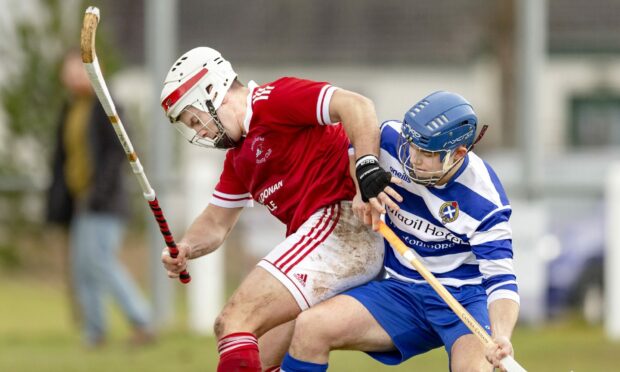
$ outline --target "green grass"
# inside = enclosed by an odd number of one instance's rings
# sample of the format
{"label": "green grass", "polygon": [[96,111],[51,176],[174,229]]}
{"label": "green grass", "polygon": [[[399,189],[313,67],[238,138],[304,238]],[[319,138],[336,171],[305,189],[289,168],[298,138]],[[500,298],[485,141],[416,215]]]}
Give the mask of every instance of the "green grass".
{"label": "green grass", "polygon": [[[213,338],[195,336],[185,330],[183,324],[173,325],[172,330],[164,331],[155,345],[139,349],[132,349],[124,342],[130,331],[116,310],[112,311],[110,342],[105,348],[98,350],[86,350],[80,344],[79,333],[72,321],[67,299],[59,284],[43,284],[37,281],[13,281],[3,278],[0,289],[0,372],[44,372],[100,371],[111,372],[134,371],[162,372],[167,371],[214,371],[218,359]],[[603,372],[620,370],[620,344],[606,341],[602,329],[598,327],[589,327],[578,321],[572,320],[537,328],[518,327],[513,340],[517,353],[517,360],[531,371],[566,371]],[[383,366],[361,352],[333,352],[330,362],[330,371],[447,371],[447,359],[442,349],[417,357],[398,367]]]}

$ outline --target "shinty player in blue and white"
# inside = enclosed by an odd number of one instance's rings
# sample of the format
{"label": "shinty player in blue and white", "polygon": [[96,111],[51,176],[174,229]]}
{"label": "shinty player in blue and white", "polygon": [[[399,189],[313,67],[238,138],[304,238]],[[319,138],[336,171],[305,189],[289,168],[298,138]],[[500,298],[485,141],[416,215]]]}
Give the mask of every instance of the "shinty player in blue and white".
{"label": "shinty player in blue and white", "polygon": [[[387,121],[382,124],[380,165],[404,182],[392,186],[405,200],[397,203],[401,210],[388,209],[384,220],[406,244],[414,249],[421,261],[492,336],[496,344],[485,348],[416,270],[386,242],[385,268],[390,278],[371,282],[348,291],[304,312],[297,318],[292,344],[282,366],[282,371],[326,371],[330,349],[361,350],[385,364],[394,365],[442,345],[448,351],[450,371],[492,371],[492,365],[501,369],[499,360],[514,353],[510,339],[519,313],[519,296],[513,266],[512,236],[509,221],[511,207],[499,179],[490,166],[470,150],[484,132],[486,125],[476,139],[477,117],[471,105],[462,97],[454,93],[440,91],[427,96],[407,111],[403,122]],[[371,223],[370,209],[357,198],[356,215]]]}

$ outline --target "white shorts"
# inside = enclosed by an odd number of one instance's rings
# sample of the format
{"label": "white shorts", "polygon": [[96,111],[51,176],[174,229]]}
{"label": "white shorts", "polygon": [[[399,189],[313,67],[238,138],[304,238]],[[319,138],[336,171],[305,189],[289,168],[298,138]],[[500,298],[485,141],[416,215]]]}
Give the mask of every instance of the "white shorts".
{"label": "white shorts", "polygon": [[269,272],[287,287],[298,303],[302,311],[341,292],[374,279],[380,272],[383,265],[384,247],[382,238],[354,216],[350,202],[345,201],[318,210],[293,234],[289,236],[257,264]]}

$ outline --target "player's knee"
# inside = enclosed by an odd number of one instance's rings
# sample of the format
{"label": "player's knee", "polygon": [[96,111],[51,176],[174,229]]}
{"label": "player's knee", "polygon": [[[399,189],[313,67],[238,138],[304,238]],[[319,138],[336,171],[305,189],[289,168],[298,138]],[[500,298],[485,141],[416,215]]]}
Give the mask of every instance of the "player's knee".
{"label": "player's knee", "polygon": [[477,338],[470,333],[459,338],[453,345],[451,351],[451,370],[457,372],[478,372],[480,371],[489,372],[493,371],[492,366],[486,359],[484,353],[484,348]]}
{"label": "player's knee", "polygon": [[328,347],[331,349],[333,337],[332,336],[332,328],[323,313],[320,309],[311,309],[303,312],[298,316],[295,322],[295,336],[296,340],[301,334],[306,343],[311,343]]}
{"label": "player's knee", "polygon": [[236,318],[234,310],[227,304],[222,311],[217,315],[214,325],[214,332],[216,337],[220,338],[232,332],[249,331],[249,330],[244,329],[243,324],[238,324],[240,323]]}
{"label": "player's knee", "polygon": [[220,338],[232,332],[248,332],[256,334],[257,332],[257,325],[255,320],[250,316],[248,311],[235,306],[228,303],[216,318],[214,325],[214,332],[216,337]]}
{"label": "player's knee", "polygon": [[215,335],[218,339],[224,336],[225,336],[224,330],[225,328],[226,319],[224,318],[222,313],[220,313],[217,317],[214,323],[214,333]]}
{"label": "player's knee", "polygon": [[295,331],[300,332],[306,334],[311,334],[317,330],[312,327],[315,317],[313,314],[313,310],[306,310],[298,315],[295,322]]}

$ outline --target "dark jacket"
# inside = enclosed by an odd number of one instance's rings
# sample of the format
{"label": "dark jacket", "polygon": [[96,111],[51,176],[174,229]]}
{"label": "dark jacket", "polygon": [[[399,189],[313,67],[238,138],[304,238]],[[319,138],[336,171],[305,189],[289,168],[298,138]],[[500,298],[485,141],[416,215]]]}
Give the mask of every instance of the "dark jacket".
{"label": "dark jacket", "polygon": [[[128,196],[124,186],[123,175],[126,159],[123,149],[105,112],[99,102],[94,102],[88,125],[88,147],[91,153],[93,172],[93,178],[84,203],[80,203],[80,207],[90,211],[115,214],[121,217],[126,217],[128,210]],[[72,217],[78,204],[71,196],[65,181],[64,163],[66,158],[64,135],[68,105],[64,106],[60,117],[52,166],[52,181],[48,190],[47,207],[47,222],[68,224]]]}

